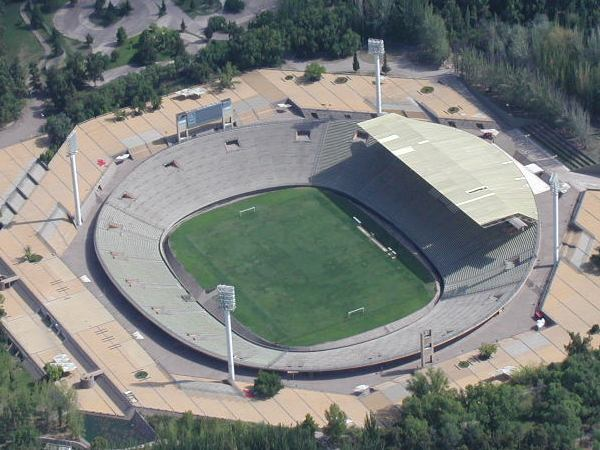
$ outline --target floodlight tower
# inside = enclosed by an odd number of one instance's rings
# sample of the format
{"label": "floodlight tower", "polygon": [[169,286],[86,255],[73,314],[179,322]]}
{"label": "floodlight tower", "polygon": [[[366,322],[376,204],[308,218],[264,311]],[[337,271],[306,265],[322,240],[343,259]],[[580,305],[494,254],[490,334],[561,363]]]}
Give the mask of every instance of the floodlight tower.
{"label": "floodlight tower", "polygon": [[75,225],[78,227],[82,225],[82,219],[80,197],[77,172],[76,157],[78,150],[78,144],[77,139],[76,132],[74,129],[67,138],[68,147],[69,155],[71,163],[71,169],[73,189],[74,198],[76,214],[75,217]]}
{"label": "floodlight tower", "polygon": [[377,114],[380,115],[382,114],[381,87],[381,59],[385,53],[384,44],[384,40],[369,38],[368,41],[368,54],[374,55],[376,66],[376,100]]}
{"label": "floodlight tower", "polygon": [[236,308],[235,290],[234,286],[222,285],[218,285],[217,288],[220,305],[223,310],[226,324],[226,333],[228,353],[228,360],[229,378],[230,382],[234,382],[235,380],[234,358],[233,353],[232,334],[231,325],[231,314]]}
{"label": "floodlight tower", "polygon": [[559,260],[560,243],[559,228],[559,203],[560,185],[560,181],[556,173],[552,173],[550,180],[550,184],[553,200],[553,230],[554,234],[553,239],[553,261],[554,265],[557,265]]}

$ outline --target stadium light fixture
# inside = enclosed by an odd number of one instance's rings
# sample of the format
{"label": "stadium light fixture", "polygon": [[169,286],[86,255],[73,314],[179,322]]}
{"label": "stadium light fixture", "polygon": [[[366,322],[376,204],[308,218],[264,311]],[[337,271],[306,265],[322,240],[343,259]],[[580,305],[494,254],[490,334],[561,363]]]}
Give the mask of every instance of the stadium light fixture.
{"label": "stadium light fixture", "polygon": [[235,287],[227,285],[218,285],[217,289],[220,306],[223,310],[226,324],[226,334],[228,354],[228,360],[229,378],[230,382],[235,382],[235,374],[233,350],[231,323],[231,313],[236,309]]}
{"label": "stadium light fixture", "polygon": [[82,218],[80,196],[78,182],[77,168],[76,161],[76,156],[78,152],[78,144],[76,132],[74,129],[67,138],[68,152],[71,164],[71,169],[73,190],[75,207],[76,212],[75,217],[75,225],[78,227],[82,225]]}
{"label": "stadium light fixture", "polygon": [[559,261],[560,241],[559,230],[559,205],[560,185],[560,181],[558,176],[556,173],[552,173],[550,180],[550,184],[553,200],[553,229],[554,233],[553,240],[553,261],[554,265],[557,265]]}
{"label": "stadium light fixture", "polygon": [[381,59],[385,52],[384,41],[380,39],[368,38],[368,53],[374,56],[376,65],[376,100],[377,114],[380,115],[382,114],[381,87]]}

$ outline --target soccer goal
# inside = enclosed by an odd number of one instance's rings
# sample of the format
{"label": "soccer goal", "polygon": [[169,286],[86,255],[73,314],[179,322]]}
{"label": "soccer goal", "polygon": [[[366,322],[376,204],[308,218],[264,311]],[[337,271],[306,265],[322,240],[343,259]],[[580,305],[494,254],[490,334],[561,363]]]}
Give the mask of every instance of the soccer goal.
{"label": "soccer goal", "polygon": [[239,217],[242,217],[243,215],[252,214],[256,212],[256,208],[257,207],[253,206],[252,207],[244,209],[239,211]]}
{"label": "soccer goal", "polygon": [[349,319],[353,316],[357,314],[361,314],[364,315],[365,311],[365,307],[361,307],[347,312],[347,319]]}

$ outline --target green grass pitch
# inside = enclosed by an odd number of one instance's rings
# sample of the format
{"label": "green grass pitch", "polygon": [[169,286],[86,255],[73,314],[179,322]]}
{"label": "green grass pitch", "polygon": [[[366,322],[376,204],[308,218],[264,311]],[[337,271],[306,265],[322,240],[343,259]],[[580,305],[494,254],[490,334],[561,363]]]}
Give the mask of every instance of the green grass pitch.
{"label": "green grass pitch", "polygon": [[[233,316],[257,334],[272,342],[293,346],[305,346],[347,337],[391,322],[418,310],[432,299],[435,288],[433,277],[414,256],[396,242],[353,203],[339,195],[313,188],[289,188],[254,196],[201,214],[180,225],[170,237],[169,244],[177,258],[205,289],[210,289],[221,283],[236,286],[237,308]],[[366,228],[382,242],[398,251],[398,259],[392,260],[357,229],[353,216],[360,218]],[[347,312],[364,306],[365,312],[347,317]],[[240,216],[239,211],[253,206],[257,209]]]}

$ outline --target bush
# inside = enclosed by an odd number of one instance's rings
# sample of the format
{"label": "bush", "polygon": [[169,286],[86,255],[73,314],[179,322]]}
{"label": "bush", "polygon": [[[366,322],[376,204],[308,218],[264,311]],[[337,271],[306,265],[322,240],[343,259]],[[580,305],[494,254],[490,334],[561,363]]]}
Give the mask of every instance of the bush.
{"label": "bush", "polygon": [[485,360],[490,359],[497,350],[497,346],[496,344],[492,344],[484,343],[479,348],[479,355],[480,359]]}
{"label": "bush", "polygon": [[588,332],[588,334],[592,335],[599,334],[600,332],[600,325],[598,324],[594,324],[590,329]]}
{"label": "bush", "polygon": [[5,299],[4,295],[0,293],[0,318],[4,317],[6,314],[6,310],[5,312],[4,305]]}
{"label": "bush", "polygon": [[434,90],[435,89],[431,86],[425,86],[421,88],[420,92],[424,94],[428,94],[433,92]]}
{"label": "bush", "polygon": [[32,247],[28,246],[25,249],[25,254],[24,252],[23,260],[30,263],[36,263],[42,260],[44,258],[40,255],[32,252],[31,248]]}
{"label": "bush", "polygon": [[448,113],[453,114],[457,113],[458,111],[459,113],[459,108],[455,106],[451,106],[453,107],[448,108]]}
{"label": "bush", "polygon": [[459,360],[458,367],[461,368],[468,368],[470,365],[469,361],[465,360],[461,360],[460,362]]}
{"label": "bush", "polygon": [[148,372],[144,370],[138,370],[134,375],[135,378],[139,380],[142,380],[148,378]]}
{"label": "bush", "polygon": [[62,367],[52,363],[46,363],[44,367],[44,371],[46,372],[46,377],[48,381],[53,382],[60,380],[64,374]]}
{"label": "bush", "polygon": [[304,73],[304,77],[306,81],[310,82],[314,82],[319,81],[322,77],[323,73],[327,70],[321,65],[317,63],[311,63],[307,65]]}
{"label": "bush", "polygon": [[270,398],[276,395],[283,387],[280,377],[277,373],[265,371],[260,370],[258,376],[255,380],[253,390],[254,394],[259,398],[266,399]]}
{"label": "bush", "polygon": [[230,13],[238,13],[242,11],[245,7],[245,4],[243,0],[225,0],[224,6],[223,8],[225,12]]}

